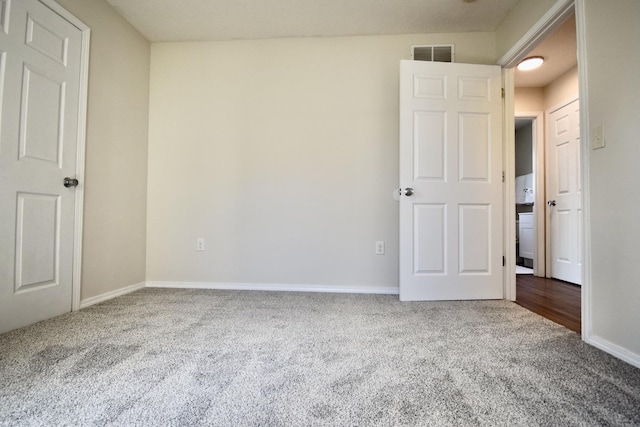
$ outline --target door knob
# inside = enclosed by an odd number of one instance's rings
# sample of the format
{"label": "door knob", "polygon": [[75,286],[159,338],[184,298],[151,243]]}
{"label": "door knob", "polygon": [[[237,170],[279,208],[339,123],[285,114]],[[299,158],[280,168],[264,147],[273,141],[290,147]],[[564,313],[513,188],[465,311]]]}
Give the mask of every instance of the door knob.
{"label": "door knob", "polygon": [[65,177],[63,181],[63,185],[68,188],[70,187],[74,187],[78,186],[79,182],[77,179],[73,178]]}
{"label": "door knob", "polygon": [[551,207],[556,206],[556,201],[554,200],[549,200],[547,203],[547,205]]}
{"label": "door knob", "polygon": [[399,189],[399,193],[400,195],[411,196],[414,194],[413,188],[410,188],[408,187],[403,190],[404,189]]}

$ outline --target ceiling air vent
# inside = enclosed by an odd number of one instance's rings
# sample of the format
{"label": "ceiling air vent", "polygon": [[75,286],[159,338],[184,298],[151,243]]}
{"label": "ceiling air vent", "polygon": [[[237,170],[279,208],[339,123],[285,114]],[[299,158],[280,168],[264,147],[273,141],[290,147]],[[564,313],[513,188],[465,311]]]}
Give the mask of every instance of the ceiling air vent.
{"label": "ceiling air vent", "polygon": [[416,45],[412,47],[412,59],[420,61],[445,62],[455,62],[454,45]]}

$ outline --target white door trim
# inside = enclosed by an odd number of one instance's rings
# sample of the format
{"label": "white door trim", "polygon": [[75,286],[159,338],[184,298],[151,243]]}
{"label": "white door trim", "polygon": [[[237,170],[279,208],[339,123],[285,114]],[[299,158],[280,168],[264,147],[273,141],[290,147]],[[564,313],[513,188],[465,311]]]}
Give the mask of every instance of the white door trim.
{"label": "white door trim", "polygon": [[[582,232],[583,245],[582,292],[582,339],[591,343],[592,328],[591,267],[590,210],[590,191],[589,187],[590,151],[588,110],[586,38],[584,7],[584,0],[558,0],[540,19],[497,63],[505,68],[513,67],[535,46],[567,18],[570,14],[575,12],[577,31],[578,62],[580,109],[581,166],[583,219]],[[506,296],[513,292],[513,298],[507,299],[515,299],[515,275],[508,277],[514,282],[511,289],[511,280],[506,281]],[[506,105],[513,104],[514,90],[513,86],[505,87]],[[515,262],[515,254],[510,258],[511,251],[506,251],[507,266]],[[511,223],[505,219],[505,235],[509,232]],[[513,198],[513,189],[506,188],[506,196]],[[505,157],[505,164],[508,165],[509,159]],[[508,108],[505,108],[505,114],[509,114]],[[509,138],[505,138],[505,144],[508,144]],[[508,145],[505,149],[505,155],[509,149]]]}
{"label": "white door trim", "polygon": [[515,224],[516,224],[515,211],[515,138],[514,101],[515,97],[514,84],[514,68],[503,68],[503,87],[505,91],[503,114],[503,145],[503,169],[505,176],[503,199],[504,203],[504,229],[503,233],[504,237],[503,245],[505,261],[503,282],[505,287],[504,294],[506,300],[515,301],[516,297],[516,271],[515,267],[516,255],[515,243],[516,239]]}
{"label": "white door trim", "polygon": [[545,277],[546,270],[545,243],[545,211],[544,207],[546,202],[545,193],[545,160],[544,140],[545,142],[544,123],[545,115],[543,111],[522,112],[516,111],[513,115],[517,118],[522,118],[531,119],[533,123],[533,171],[535,179],[535,185],[534,204],[533,208],[536,234],[535,233],[534,251],[535,249],[534,272],[537,277]]}
{"label": "white door trim", "polygon": [[84,191],[86,134],[88,86],[90,42],[90,28],[60,5],[54,0],[38,0],[43,4],[79,29],[82,35],[80,74],[80,86],[78,104],[78,124],[77,147],[76,176],[80,183],[75,190],[74,223],[74,248],[72,282],[72,311],[80,310],[81,286],[82,251]]}
{"label": "white door trim", "polygon": [[545,204],[544,183],[544,116],[544,112],[514,112],[514,98],[515,94],[513,78],[514,68],[505,68],[503,72],[503,82],[505,90],[504,119],[504,167],[505,176],[504,191],[504,250],[505,258],[504,279],[505,289],[504,294],[506,300],[515,301],[516,297],[516,276],[515,267],[516,255],[514,242],[516,238],[515,227],[516,222],[515,213],[515,150],[514,117],[520,117],[531,118],[535,120],[535,139],[534,144],[536,152],[534,159],[534,168],[536,183],[536,189],[534,205],[536,234],[536,248],[535,271],[537,276],[545,276],[545,224],[544,209],[541,215],[539,211]]}
{"label": "white door trim", "polygon": [[592,287],[591,274],[591,262],[590,185],[590,149],[589,128],[587,70],[586,37],[584,7],[584,0],[575,0],[575,12],[577,28],[578,65],[579,83],[580,129],[581,176],[583,220],[582,229],[583,249],[582,286],[581,290],[582,302],[581,308],[582,324],[582,339],[594,345],[592,338],[592,302],[591,291]]}
{"label": "white door trim", "polygon": [[555,4],[540,18],[537,23],[515,43],[496,63],[505,68],[510,68],[514,67],[535,47],[563,23],[574,11],[574,0],[557,0]]}

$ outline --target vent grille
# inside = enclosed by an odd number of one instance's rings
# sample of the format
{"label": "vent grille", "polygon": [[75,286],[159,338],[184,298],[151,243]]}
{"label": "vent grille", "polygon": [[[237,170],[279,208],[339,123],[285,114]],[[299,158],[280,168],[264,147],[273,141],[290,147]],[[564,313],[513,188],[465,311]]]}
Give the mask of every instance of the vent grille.
{"label": "vent grille", "polygon": [[455,62],[454,45],[417,45],[412,47],[412,59],[419,61],[444,62]]}

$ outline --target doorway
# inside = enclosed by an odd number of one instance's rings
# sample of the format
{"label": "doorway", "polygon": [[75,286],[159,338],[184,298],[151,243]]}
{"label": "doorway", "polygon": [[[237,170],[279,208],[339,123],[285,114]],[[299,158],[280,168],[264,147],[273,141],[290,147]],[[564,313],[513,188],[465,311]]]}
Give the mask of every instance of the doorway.
{"label": "doorway", "polygon": [[516,275],[534,275],[535,243],[535,227],[533,219],[534,195],[535,190],[533,164],[533,119],[515,117],[515,183],[516,247]]}
{"label": "doorway", "polygon": [[[526,79],[519,79],[514,69],[506,70],[504,75],[507,98],[506,108],[516,113],[536,111],[543,115],[544,127],[543,134],[546,140],[549,129],[548,115],[571,99],[579,98],[580,81],[577,60],[579,58],[574,1],[567,0],[556,5],[551,13],[535,25],[528,33],[529,39],[523,38],[499,63],[506,67],[514,67],[525,57],[537,55],[548,56],[546,63],[550,65],[558,65],[558,61],[553,60],[554,56],[565,59],[574,59],[574,63],[570,65],[549,81],[539,84],[531,84],[536,77],[536,73],[529,73]],[[550,230],[550,207],[546,205],[545,193],[548,186],[541,177],[545,171],[543,166],[536,177],[536,191],[533,209],[539,208],[540,215],[534,225],[537,246],[534,258],[536,265],[544,268],[544,274],[534,267],[534,273],[543,277],[553,277],[549,260],[550,253],[549,246],[550,240],[547,235]],[[513,244],[512,252],[507,254],[508,261],[505,281],[507,298],[517,301],[516,274],[515,268],[516,260],[515,230],[516,226],[515,191],[515,152],[511,158],[506,157],[507,189],[505,216],[512,225],[506,229],[507,239],[506,244]],[[571,34],[571,44],[568,49],[558,42],[558,37]],[[583,183],[589,171],[578,168],[576,174]],[[575,151],[578,159],[588,155],[583,145]],[[540,164],[547,166],[544,152],[537,156]],[[584,241],[584,230],[580,224],[577,238]],[[546,47],[556,47],[556,52],[538,53]],[[577,288],[581,300],[589,295],[583,289]],[[515,134],[507,145],[515,151]],[[584,139],[582,145],[586,144],[586,132],[579,132]],[[588,316],[580,313],[586,325]],[[586,187],[580,198],[588,196]],[[505,132],[513,132],[506,123]],[[584,326],[582,333],[587,334],[588,326]],[[511,122],[511,126],[515,129],[515,117]],[[509,92],[510,84],[513,92]],[[583,251],[579,250],[581,256]]]}
{"label": "doorway", "polygon": [[545,249],[545,223],[544,200],[545,194],[544,175],[544,113],[540,111],[527,112],[523,111],[516,111],[514,121],[515,144],[514,183],[516,246],[515,253],[516,275],[523,274],[545,277],[546,268]]}
{"label": "doorway", "polygon": [[[554,278],[577,284],[581,283],[579,272],[569,275],[564,272],[570,270],[575,271],[581,268],[580,235],[578,231],[581,211],[580,194],[580,155],[579,108],[578,104],[579,92],[576,49],[577,49],[575,16],[572,14],[527,56],[545,57],[545,62],[539,69],[523,71],[516,69],[514,78],[515,94],[515,191],[517,247],[516,262],[522,266],[530,268],[540,277]],[[545,112],[545,129],[536,133],[532,124],[536,121],[543,121],[539,113],[522,113],[523,108],[533,108]],[[569,210],[568,199],[573,202]]]}

